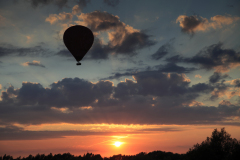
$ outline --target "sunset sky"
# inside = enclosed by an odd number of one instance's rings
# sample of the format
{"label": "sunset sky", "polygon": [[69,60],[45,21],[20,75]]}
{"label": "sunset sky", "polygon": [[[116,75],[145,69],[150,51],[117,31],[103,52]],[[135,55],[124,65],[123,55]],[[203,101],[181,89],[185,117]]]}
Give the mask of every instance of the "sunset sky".
{"label": "sunset sky", "polygon": [[[176,153],[186,153],[190,147],[197,143],[201,143],[216,128],[220,129],[224,127],[233,138],[240,139],[240,0],[234,0],[118,0],[0,0],[0,117],[0,155],[9,154],[14,157],[41,154],[54,154],[70,152],[75,155],[82,155],[88,152],[105,156],[111,156],[117,154],[133,155],[141,152],[150,152],[156,150],[168,151]],[[94,34],[94,42],[92,47],[81,62],[81,66],[76,66],[76,61],[63,43],[63,32],[72,25],[82,25],[91,29]]]}

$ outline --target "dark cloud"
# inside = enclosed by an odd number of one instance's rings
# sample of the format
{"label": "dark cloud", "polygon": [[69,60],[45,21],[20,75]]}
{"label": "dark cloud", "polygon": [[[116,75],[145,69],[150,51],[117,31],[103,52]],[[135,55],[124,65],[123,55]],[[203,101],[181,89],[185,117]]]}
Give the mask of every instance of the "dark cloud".
{"label": "dark cloud", "polygon": [[162,45],[152,56],[153,59],[158,60],[162,58],[163,57],[168,54],[168,49],[169,51],[170,45],[168,44],[164,44],[166,45]]}
{"label": "dark cloud", "polygon": [[[100,40],[96,37],[95,38],[93,45],[89,51],[88,52],[83,59],[84,60],[88,59],[99,60],[104,59],[108,59],[108,54],[109,56],[110,49],[109,47],[102,44]],[[64,49],[60,50],[60,51],[56,53],[56,55],[61,56],[68,57],[72,57],[72,55],[67,49]]]}
{"label": "dark cloud", "polygon": [[[94,84],[85,80],[77,78],[72,79],[70,78],[66,78],[61,81],[51,84],[51,88],[44,88],[41,84],[37,83],[23,82],[21,88],[16,90],[15,93],[19,93],[17,95],[15,94],[14,103],[21,105],[37,105],[35,104],[44,105],[50,105],[58,107],[72,107],[76,106],[78,107],[91,105],[96,99],[100,99],[111,94],[113,89],[112,82],[108,81],[99,81],[98,83]],[[3,92],[3,102],[9,99],[12,94],[8,90],[5,92]]]}
{"label": "dark cloud", "polygon": [[234,104],[222,103],[218,106],[204,106],[204,104],[195,100],[201,95],[209,96],[211,100],[215,100],[227,94],[231,86],[224,83],[200,83],[192,85],[190,81],[185,74],[171,73],[166,73],[155,71],[140,71],[133,75],[134,80],[127,79],[113,87],[113,82],[109,81],[104,81],[92,82],[77,78],[66,78],[51,84],[47,89],[38,83],[24,82],[21,88],[16,89],[10,85],[6,90],[2,92],[0,104],[0,121],[4,124],[10,124],[14,123],[23,124],[64,123],[97,124],[101,123],[114,124],[205,124],[227,124],[240,125],[237,123],[229,122],[229,117],[234,116],[240,116],[238,111],[240,108],[240,104]]}
{"label": "dark cloud", "polygon": [[206,70],[214,69],[218,72],[226,72],[235,67],[240,66],[240,52],[236,52],[235,50],[231,49],[224,49],[222,43],[218,43],[207,47],[205,48],[192,58],[185,58],[178,55],[168,58],[165,60],[172,62],[183,62],[195,64],[199,64],[203,69],[208,69]]}
{"label": "dark cloud", "polygon": [[[32,4],[30,5],[34,8],[36,8],[40,6],[44,6],[52,4],[58,6],[61,10],[61,8],[69,6],[66,4],[70,1],[68,0],[24,0],[26,1]],[[79,5],[79,6],[81,9],[87,6],[88,3],[90,3],[90,0],[75,0],[74,2]]]}
{"label": "dark cloud", "polygon": [[49,50],[44,48],[40,45],[32,47],[26,48],[13,46],[8,44],[1,44],[0,47],[0,57],[9,56],[47,56],[47,53],[49,53]]}
{"label": "dark cloud", "polygon": [[177,96],[192,93],[192,94],[197,93],[209,93],[215,88],[211,86],[211,85],[203,83],[196,84],[191,87],[189,87],[190,81],[185,75],[186,74],[169,73],[165,73],[156,71],[144,71],[140,72],[137,72],[133,74],[126,74],[115,75],[115,77],[120,76],[118,77],[125,75],[123,76],[129,75],[133,76],[136,82],[132,81],[133,80],[126,79],[125,82],[120,82],[117,86],[115,90],[114,97],[122,99],[126,99],[133,95],[152,96],[166,97],[167,96]]}
{"label": "dark cloud", "polygon": [[[113,136],[117,133],[113,132],[99,132],[81,131],[74,131],[70,130],[64,131],[29,131],[25,130],[22,128],[14,126],[7,126],[3,128],[0,128],[0,141],[7,140],[38,140],[47,139],[60,138],[64,138],[67,136],[87,136],[96,135]],[[138,132],[129,132],[125,131],[127,132],[118,132],[118,134],[138,134]],[[162,131],[169,131],[172,129],[162,129]]]}
{"label": "dark cloud", "polygon": [[222,75],[222,73],[217,72],[213,72],[215,73],[211,76],[210,75],[209,81],[210,83],[214,83],[218,82],[222,79],[224,79],[230,76],[227,74]]}
{"label": "dark cloud", "polygon": [[72,54],[68,51],[70,50],[65,49],[63,49],[56,53],[56,55],[57,55],[65,57],[72,57]]}
{"label": "dark cloud", "polygon": [[229,89],[229,86],[225,84],[223,82],[219,84],[215,84],[215,90],[212,90],[214,91],[210,94],[212,94],[210,98],[212,100],[214,100],[219,99],[217,98],[224,96],[222,95],[226,95],[226,93]]}
{"label": "dark cloud", "polygon": [[30,3],[31,3],[32,7],[36,8],[37,7],[40,5],[47,5],[53,3],[53,0],[25,0]]}
{"label": "dark cloud", "polygon": [[67,6],[67,4],[68,0],[55,0],[53,1],[55,5],[56,5],[60,8],[64,8],[62,7]]}
{"label": "dark cloud", "polygon": [[101,59],[108,59],[108,56],[111,50],[108,46],[103,45],[101,42],[98,38],[95,38],[94,43],[92,47],[89,51],[86,56],[86,59],[92,59],[96,60]]}
{"label": "dark cloud", "polygon": [[184,131],[182,129],[176,128],[150,128],[146,129],[142,129],[137,131],[142,131],[153,132],[151,131],[158,132],[162,132],[160,131],[169,132],[180,131]]}
{"label": "dark cloud", "polygon": [[179,19],[180,23],[180,25],[182,29],[183,32],[189,33],[193,34],[198,27],[203,23],[205,22],[204,20],[196,16],[185,16],[180,18],[182,18],[181,22]]}
{"label": "dark cloud", "polygon": [[143,95],[165,96],[169,96],[169,95],[173,96],[181,94],[185,94],[183,93],[187,92],[187,86],[189,85],[190,81],[183,74],[169,73],[154,72],[149,72],[145,71],[147,72],[141,72],[138,74],[134,75],[134,78],[137,82],[140,87],[139,93]]}
{"label": "dark cloud", "polygon": [[230,121],[228,118],[234,116],[239,116],[238,110],[240,109],[240,106],[233,105],[233,106],[216,107],[210,106],[197,106],[189,107],[191,102],[191,98],[185,96],[160,98],[161,99],[152,100],[149,98],[142,96],[133,96],[129,99],[123,99],[121,102],[119,99],[118,105],[111,106],[107,107],[96,107],[91,110],[75,110],[69,113],[64,113],[50,109],[47,109],[42,106],[20,107],[9,106],[6,108],[0,107],[1,113],[0,111],[1,119],[2,123],[17,123],[24,124],[63,123],[86,124],[97,124],[101,123],[114,124],[176,124],[180,125],[193,124],[213,124],[236,125],[240,125],[237,121],[236,123]]}
{"label": "dark cloud", "polygon": [[167,64],[163,66],[164,65],[160,65],[157,67],[159,67],[158,71],[161,72],[168,72],[183,73],[188,73],[192,71],[196,70],[196,68],[188,68],[176,65],[175,63],[167,63]]}
{"label": "dark cloud", "polygon": [[114,73],[114,75],[112,76],[106,77],[108,78],[104,78],[101,80],[107,80],[118,79],[122,77],[129,76],[131,76],[135,74],[136,73],[130,72],[127,72],[123,73]]}
{"label": "dark cloud", "polygon": [[[113,46],[113,51],[116,51],[116,53],[128,54],[132,55],[136,54],[136,50],[141,49],[147,47],[149,47],[155,44],[156,43],[148,39],[151,37],[143,32],[135,32],[133,33],[127,33],[123,39],[122,43],[117,45],[114,48]],[[117,33],[113,36],[119,37],[121,33]]]}
{"label": "dark cloud", "polygon": [[[10,125],[8,125],[4,127],[0,127],[0,141],[11,140],[38,140],[47,139],[60,138],[64,138],[67,136],[89,136],[93,135],[102,136],[112,136],[116,135],[116,132],[110,132],[102,131],[98,132],[94,131],[76,131],[72,130],[60,131],[32,131],[24,130],[23,128]],[[140,129],[138,130],[117,132],[118,136],[120,133],[121,135],[140,134],[144,133],[145,134],[153,132],[162,132],[179,131],[183,131],[182,129],[176,128],[171,127],[173,128],[167,127],[169,128],[154,128]]]}
{"label": "dark cloud", "polygon": [[91,2],[91,0],[76,0],[77,3],[81,9],[87,6],[87,4]]}
{"label": "dark cloud", "polygon": [[233,81],[234,86],[235,84],[235,87],[240,87],[240,79],[236,79],[234,80]]}
{"label": "dark cloud", "polygon": [[173,63],[182,62],[184,62],[184,58],[183,57],[179,55],[177,55],[170,57],[166,58],[166,61]]}
{"label": "dark cloud", "polygon": [[103,2],[108,5],[112,7],[114,7],[118,5],[119,4],[119,0],[104,0]]}
{"label": "dark cloud", "polygon": [[169,42],[161,46],[155,53],[151,55],[152,59],[157,60],[161,59],[163,57],[168,54],[168,53],[173,51],[172,43],[174,40],[175,39],[171,39]]}
{"label": "dark cloud", "polygon": [[[187,68],[180,66],[179,66],[174,63],[168,63],[164,65],[159,65],[152,67],[148,67],[142,70],[143,71],[153,71],[157,73],[158,72],[175,73],[188,73],[192,71],[196,70],[196,68]],[[128,69],[127,72],[123,73],[114,73],[113,76],[110,76],[106,78],[101,79],[103,80],[112,79],[118,79],[122,77],[128,76],[132,76],[138,74],[139,70],[133,69]],[[128,71],[129,70],[131,71]]]}
{"label": "dark cloud", "polygon": [[192,85],[192,86],[189,90],[193,93],[209,93],[214,90],[215,87],[211,85],[204,83],[197,83],[199,84]]}

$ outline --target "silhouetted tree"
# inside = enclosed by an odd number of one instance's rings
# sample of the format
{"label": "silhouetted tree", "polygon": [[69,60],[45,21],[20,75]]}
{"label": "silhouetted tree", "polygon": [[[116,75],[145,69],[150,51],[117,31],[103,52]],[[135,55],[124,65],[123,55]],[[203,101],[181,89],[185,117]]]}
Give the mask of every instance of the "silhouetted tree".
{"label": "silhouetted tree", "polygon": [[3,156],[3,160],[13,160],[13,157],[9,155],[4,154],[6,155]]}
{"label": "silhouetted tree", "polygon": [[53,157],[52,153],[50,153],[46,158],[46,160],[51,160]]}
{"label": "silhouetted tree", "polygon": [[187,152],[186,157],[187,160],[193,160],[191,159],[198,160],[239,160],[240,158],[240,152],[239,148],[240,146],[240,142],[235,139],[232,139],[230,135],[225,130],[225,128],[222,128],[220,132],[216,129],[212,132],[212,136],[209,138],[208,136],[207,139],[200,144],[197,144],[195,145]]}

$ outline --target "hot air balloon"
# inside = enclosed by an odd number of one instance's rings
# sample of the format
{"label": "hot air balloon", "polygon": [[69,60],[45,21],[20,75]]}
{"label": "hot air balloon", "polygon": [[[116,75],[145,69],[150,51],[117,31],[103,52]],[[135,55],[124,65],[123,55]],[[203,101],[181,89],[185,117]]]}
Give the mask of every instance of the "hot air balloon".
{"label": "hot air balloon", "polygon": [[80,25],[70,26],[64,33],[63,38],[64,43],[68,50],[69,50],[76,60],[78,62],[77,65],[81,65],[82,64],[78,61],[81,61],[82,59],[89,50],[93,44],[94,38],[92,31],[88,28]]}

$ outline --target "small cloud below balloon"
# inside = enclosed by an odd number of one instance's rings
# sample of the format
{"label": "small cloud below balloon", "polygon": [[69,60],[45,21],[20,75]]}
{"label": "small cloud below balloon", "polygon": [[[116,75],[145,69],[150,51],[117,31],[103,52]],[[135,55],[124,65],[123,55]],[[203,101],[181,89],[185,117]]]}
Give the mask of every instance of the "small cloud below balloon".
{"label": "small cloud below balloon", "polygon": [[25,62],[20,64],[23,66],[35,66],[39,67],[46,68],[43,64],[42,65],[40,61],[33,60],[32,62]]}

